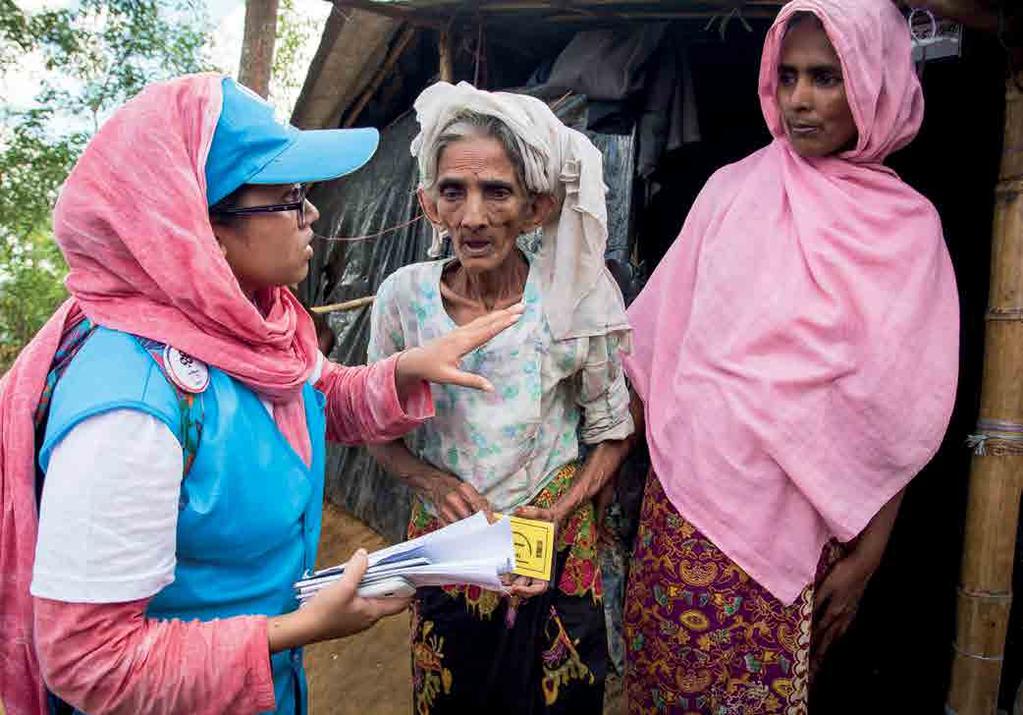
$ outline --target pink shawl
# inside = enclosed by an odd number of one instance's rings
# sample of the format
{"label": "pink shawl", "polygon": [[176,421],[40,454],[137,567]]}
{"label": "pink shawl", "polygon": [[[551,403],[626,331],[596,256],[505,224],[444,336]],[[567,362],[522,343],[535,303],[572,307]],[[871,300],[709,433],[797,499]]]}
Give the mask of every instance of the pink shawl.
{"label": "pink shawl", "polygon": [[[791,603],[812,579],[823,546],[831,536],[848,542],[930,459],[942,440],[953,407],[958,365],[958,299],[953,271],[935,208],[880,162],[915,137],[924,115],[922,93],[912,67],[907,27],[890,0],[796,0],[784,7],[766,39],[759,78],[763,113],[775,142],[711,177],[690,212],[681,233],[629,311],[635,344],[626,369],[645,405],[651,462],[671,502],[724,552],[780,600]],[[797,11],[811,11],[821,20],[841,60],[847,94],[859,132],[857,147],[834,158],[801,159],[786,140],[775,98],[777,69],[786,22]]]}
{"label": "pink shawl", "polygon": [[230,374],[275,403],[275,420],[296,451],[308,462],[311,451],[300,392],[317,361],[317,343],[313,323],[289,290],[277,287],[258,297],[259,309],[246,298],[216,244],[209,221],[205,193],[205,163],[221,108],[221,75],[197,75],[151,86],[116,112],[95,136],[67,180],[54,212],[54,233],[71,270],[66,283],[71,296],[26,348],[0,384],[0,634],[0,697],[11,715],[45,712],[42,687],[33,646],[30,588],[37,522],[34,482],[34,414],[53,355],[67,326],[83,313],[99,324],[168,343]]}

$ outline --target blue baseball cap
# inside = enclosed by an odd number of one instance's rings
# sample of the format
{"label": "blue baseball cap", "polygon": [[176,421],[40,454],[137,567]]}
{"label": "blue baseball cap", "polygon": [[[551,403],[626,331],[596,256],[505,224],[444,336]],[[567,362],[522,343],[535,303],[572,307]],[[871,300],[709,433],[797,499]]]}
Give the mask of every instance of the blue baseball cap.
{"label": "blue baseball cap", "polygon": [[379,132],[374,128],[318,130],[302,130],[276,121],[272,105],[228,76],[222,82],[223,94],[222,108],[206,162],[207,204],[212,206],[244,184],[281,184],[323,181],[340,177],[359,169],[372,157],[379,143]]}

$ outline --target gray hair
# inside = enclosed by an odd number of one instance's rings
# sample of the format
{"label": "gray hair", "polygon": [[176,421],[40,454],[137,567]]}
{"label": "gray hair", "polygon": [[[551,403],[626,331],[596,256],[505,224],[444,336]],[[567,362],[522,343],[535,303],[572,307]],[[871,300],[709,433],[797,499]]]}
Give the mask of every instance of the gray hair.
{"label": "gray hair", "polygon": [[437,169],[442,152],[451,144],[470,138],[493,138],[501,144],[513,166],[520,186],[528,193],[532,193],[525,180],[525,165],[518,139],[512,130],[502,121],[496,117],[466,110],[457,114],[442,131],[434,147],[435,155],[425,164],[432,168],[432,175],[421,176],[422,187],[428,191],[433,189],[437,179]]}

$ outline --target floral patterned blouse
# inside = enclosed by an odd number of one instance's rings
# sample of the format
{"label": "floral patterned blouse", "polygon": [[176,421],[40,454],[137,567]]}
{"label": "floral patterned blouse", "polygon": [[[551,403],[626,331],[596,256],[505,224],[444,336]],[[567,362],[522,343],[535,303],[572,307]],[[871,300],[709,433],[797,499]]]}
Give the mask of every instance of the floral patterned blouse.
{"label": "floral patterned blouse", "polygon": [[[497,510],[505,511],[528,503],[563,466],[579,459],[579,439],[588,444],[628,437],[634,430],[616,335],[555,340],[544,315],[543,301],[535,271],[530,270],[523,296],[526,311],[517,323],[482,347],[465,356],[462,368],[484,376],[496,387],[493,394],[450,385],[432,385],[436,416],[405,437],[409,450],[419,458],[468,482]],[[398,351],[421,345],[457,327],[443,306],[439,282],[449,259],[408,265],[392,274],[380,285],[372,313],[368,360],[379,361]]]}

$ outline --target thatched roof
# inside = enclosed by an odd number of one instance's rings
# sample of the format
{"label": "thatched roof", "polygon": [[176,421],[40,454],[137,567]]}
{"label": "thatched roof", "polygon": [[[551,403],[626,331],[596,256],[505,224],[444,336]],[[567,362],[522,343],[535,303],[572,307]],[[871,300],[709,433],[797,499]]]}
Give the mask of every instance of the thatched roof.
{"label": "thatched roof", "polygon": [[[363,10],[428,27],[443,28],[457,15],[491,19],[516,17],[568,23],[704,18],[738,11],[748,18],[771,17],[786,0],[663,0],[659,2],[648,0],[332,0],[336,5]],[[996,33],[1008,21],[1019,21],[1021,2],[1014,0],[892,0],[901,6],[927,7],[939,15],[977,29]]]}
{"label": "thatched roof", "polygon": [[[320,48],[312,64],[292,120],[304,128],[334,127],[349,109],[373,89],[374,74],[379,72],[391,52],[409,39],[401,33],[402,28],[464,31],[466,27],[484,27],[497,38],[518,38],[530,43],[542,43],[552,33],[602,24],[676,20],[707,20],[714,17],[725,23],[738,14],[749,20],[772,18],[786,0],[518,0],[327,0],[336,6],[324,30]],[[930,8],[935,14],[986,32],[1000,35],[1003,43],[1016,48],[1023,44],[1023,0],[894,0],[897,4]]]}
{"label": "thatched roof", "polygon": [[366,87],[372,74],[372,68],[380,65],[402,23],[382,15],[350,10],[343,11],[336,5],[326,23],[317,52],[312,61],[291,119],[294,125],[304,129],[334,128],[343,112]]}
{"label": "thatched roof", "polygon": [[672,2],[652,2],[648,0],[357,0],[334,0],[341,5],[360,9],[429,27],[442,28],[457,16],[494,20],[569,23],[648,21],[680,19],[705,19],[738,11],[748,18],[772,17],[785,0],[676,0]]}

